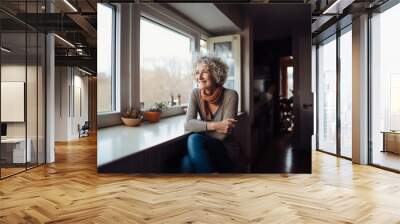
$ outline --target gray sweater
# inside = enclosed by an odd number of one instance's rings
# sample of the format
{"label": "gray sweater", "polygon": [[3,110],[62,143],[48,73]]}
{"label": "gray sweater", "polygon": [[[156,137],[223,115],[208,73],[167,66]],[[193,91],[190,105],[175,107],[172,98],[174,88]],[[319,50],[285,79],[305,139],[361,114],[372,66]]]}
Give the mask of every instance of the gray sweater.
{"label": "gray sweater", "polygon": [[[205,132],[209,136],[218,139],[222,141],[231,159],[236,165],[238,167],[243,166],[246,162],[244,154],[240,152],[240,148],[238,143],[231,134],[218,133],[215,131],[206,131],[206,119],[201,115],[200,110],[200,94],[198,88],[194,88],[190,96],[188,109],[186,115],[185,130],[189,132]],[[219,107],[217,111],[213,115],[213,121],[220,121],[224,120],[228,118],[237,118],[238,99],[238,93],[234,90],[228,89],[224,89],[222,103]],[[198,115],[200,115],[200,119],[198,119]]]}
{"label": "gray sweater", "polygon": [[[185,126],[185,130],[191,132],[206,132],[209,136],[223,141],[229,137],[229,134],[218,133],[215,131],[206,131],[206,119],[201,115],[200,110],[200,94],[198,88],[193,88],[189,101],[189,105],[187,110]],[[221,121],[230,118],[236,119],[237,114],[238,100],[238,93],[234,90],[228,89],[224,89],[221,104],[215,113],[213,113],[213,117],[212,121]],[[197,119],[199,114],[201,120]]]}

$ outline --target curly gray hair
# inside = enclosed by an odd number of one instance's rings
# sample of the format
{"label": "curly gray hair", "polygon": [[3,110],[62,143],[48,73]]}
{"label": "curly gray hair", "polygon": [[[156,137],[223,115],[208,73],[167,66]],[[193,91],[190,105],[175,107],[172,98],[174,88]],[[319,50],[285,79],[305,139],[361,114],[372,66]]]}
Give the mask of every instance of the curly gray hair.
{"label": "curly gray hair", "polygon": [[[196,70],[197,65],[201,64],[205,64],[208,68],[211,74],[214,78],[216,82],[217,85],[223,86],[226,80],[228,71],[228,67],[227,65],[220,57],[207,55],[202,55],[196,59],[193,65],[193,71],[197,71]],[[195,74],[196,73],[192,74],[195,75]]]}

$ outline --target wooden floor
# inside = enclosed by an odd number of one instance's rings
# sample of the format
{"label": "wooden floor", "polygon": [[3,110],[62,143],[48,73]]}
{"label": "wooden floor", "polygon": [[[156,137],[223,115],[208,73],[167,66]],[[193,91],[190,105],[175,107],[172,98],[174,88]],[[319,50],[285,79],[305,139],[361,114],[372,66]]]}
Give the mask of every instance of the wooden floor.
{"label": "wooden floor", "polygon": [[396,170],[400,170],[400,154],[398,154],[390,152],[383,152],[376,150],[373,155],[373,163],[378,165],[390,168]]}
{"label": "wooden floor", "polygon": [[26,170],[25,167],[21,168],[17,167],[19,168],[0,168],[1,170],[1,176],[2,178],[5,177],[21,172]]}
{"label": "wooden floor", "polygon": [[96,142],[94,137],[68,144],[58,144],[56,152],[57,163],[40,167],[0,181],[0,223],[174,223],[375,223],[400,223],[400,175],[368,166],[352,165],[350,161],[336,158],[332,156],[317,152],[313,153],[313,175],[237,175],[215,176],[151,176],[129,175],[97,175],[96,170]]}

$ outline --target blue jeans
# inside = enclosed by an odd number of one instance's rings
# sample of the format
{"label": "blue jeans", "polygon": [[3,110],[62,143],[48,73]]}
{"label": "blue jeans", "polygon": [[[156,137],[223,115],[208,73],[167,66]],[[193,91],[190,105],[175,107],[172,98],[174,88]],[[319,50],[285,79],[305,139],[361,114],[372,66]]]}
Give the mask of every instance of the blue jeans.
{"label": "blue jeans", "polygon": [[184,156],[181,162],[181,172],[188,173],[201,173],[224,172],[232,172],[234,165],[229,156],[226,149],[221,141],[199,133],[193,133],[188,137],[187,144],[187,155]]}

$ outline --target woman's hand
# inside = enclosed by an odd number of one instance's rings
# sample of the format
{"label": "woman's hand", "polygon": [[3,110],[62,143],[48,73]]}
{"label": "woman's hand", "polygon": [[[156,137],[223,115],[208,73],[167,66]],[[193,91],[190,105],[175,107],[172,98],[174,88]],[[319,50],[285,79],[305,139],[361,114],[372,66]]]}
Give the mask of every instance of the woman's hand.
{"label": "woman's hand", "polygon": [[230,133],[235,126],[236,126],[237,120],[230,118],[229,118],[219,122],[209,122],[207,125],[207,130],[214,130],[219,133],[225,133],[223,134]]}

